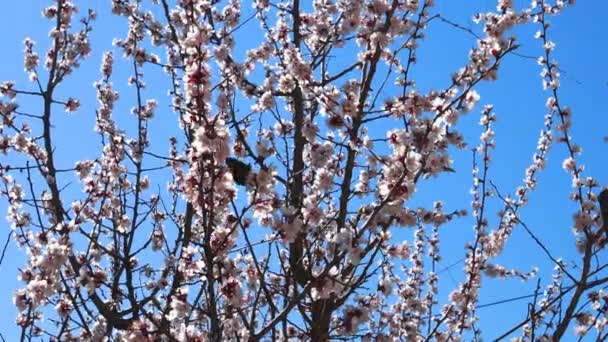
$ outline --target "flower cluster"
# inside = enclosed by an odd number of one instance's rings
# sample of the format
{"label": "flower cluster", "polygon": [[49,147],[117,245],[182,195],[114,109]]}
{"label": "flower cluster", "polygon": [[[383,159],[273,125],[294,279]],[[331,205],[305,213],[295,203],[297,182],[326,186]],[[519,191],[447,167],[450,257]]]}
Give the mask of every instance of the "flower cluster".
{"label": "flower cluster", "polygon": [[[101,149],[66,168],[57,147],[56,104],[71,114],[87,102],[74,97],[59,99],[56,91],[93,50],[89,40],[95,13],[89,10],[77,24],[78,8],[69,0],[57,0],[42,12],[52,22],[50,49],[39,57],[34,41],[25,39],[23,66],[35,90],[24,90],[13,81],[0,83],[0,151],[10,163],[0,162],[1,195],[9,203],[7,216],[17,243],[26,250],[27,259],[18,276],[23,283],[13,296],[23,337],[31,338],[44,333],[54,340],[195,341],[290,339],[321,341],[333,339],[440,341],[479,339],[477,306],[485,277],[531,279],[536,273],[497,264],[517,226],[524,225],[519,209],[527,204],[554,141],[565,144],[568,155],[561,165],[571,176],[578,210],[574,215],[574,229],[583,264],[579,279],[564,262],[543,249],[557,266],[553,281],[531,306],[529,323],[524,325],[522,340],[533,339],[542,323],[550,330],[541,339],[559,338],[573,324],[578,335],[605,330],[606,293],[599,291],[601,264],[592,269],[593,255],[607,243],[600,231],[595,179],[583,176],[579,147],[571,140],[572,111],[559,102],[560,69],[550,55],[557,45],[548,39],[548,17],[565,9],[564,0],[535,2],[530,9],[517,9],[511,0],[498,0],[496,10],[475,15],[477,42],[444,88],[419,89],[413,71],[428,28],[442,18],[433,0],[366,0],[275,3],[259,0],[246,7],[239,1],[182,0],[172,3],[161,1],[111,0],[111,11],[128,25],[125,36],[114,40],[115,51],[102,54],[99,81],[94,83],[97,101],[93,126]],[[481,140],[474,150],[472,198],[473,240],[465,246],[463,280],[443,299],[440,265],[446,242],[441,239],[444,227],[468,213],[436,198],[431,204],[415,201],[422,184],[454,172],[452,159],[467,147],[463,116],[475,111],[482,98],[479,84],[496,80],[503,62],[518,46],[511,32],[531,21],[540,23],[542,85],[550,93],[544,123],[533,159],[513,197],[504,195],[490,182],[489,169],[497,139],[493,126],[497,118],[490,104],[481,109]],[[21,112],[17,100],[33,95],[43,103],[40,115]],[[168,97],[153,96],[158,85],[155,70],[161,70],[169,81]],[[497,228],[490,229],[489,200],[501,199]],[[556,302],[569,299],[563,318],[557,318]],[[129,73],[126,91],[114,73]],[[175,130],[168,126],[167,106],[174,111]],[[116,50],[128,61],[126,72],[115,58]],[[133,101],[129,116],[123,116],[123,101]],[[580,303],[586,294],[590,310]]]}

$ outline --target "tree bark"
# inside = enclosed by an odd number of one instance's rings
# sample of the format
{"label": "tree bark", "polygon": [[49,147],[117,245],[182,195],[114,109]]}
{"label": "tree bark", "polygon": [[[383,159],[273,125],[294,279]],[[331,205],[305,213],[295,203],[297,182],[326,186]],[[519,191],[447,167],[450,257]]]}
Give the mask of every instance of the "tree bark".
{"label": "tree bark", "polygon": [[330,299],[322,299],[313,303],[312,308],[312,320],[313,324],[311,327],[310,340],[314,342],[322,342],[329,341],[329,335],[332,311]]}

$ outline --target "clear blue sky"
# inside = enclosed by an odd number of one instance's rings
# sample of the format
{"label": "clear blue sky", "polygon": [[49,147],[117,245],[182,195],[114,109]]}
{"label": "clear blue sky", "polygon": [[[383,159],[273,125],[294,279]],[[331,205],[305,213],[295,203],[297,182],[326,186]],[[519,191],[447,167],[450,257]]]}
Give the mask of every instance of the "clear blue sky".
{"label": "clear blue sky", "polygon": [[[608,185],[608,145],[602,139],[608,135],[608,115],[605,104],[608,94],[608,71],[605,63],[608,52],[608,23],[603,16],[608,10],[608,1],[581,1],[553,20],[550,36],[557,44],[554,56],[560,63],[562,70],[561,102],[573,108],[574,124],[571,135],[584,149],[580,159],[586,166],[585,174],[596,177],[602,185]],[[493,103],[499,119],[495,126],[497,143],[490,175],[503,193],[511,193],[520,184],[535,148],[545,112],[544,102],[548,94],[542,90],[539,74],[540,68],[533,60],[512,56],[503,63],[498,82],[485,84],[478,88],[482,104]],[[72,166],[75,160],[95,157],[100,143],[93,132],[95,95],[92,83],[99,78],[99,64],[102,52],[114,49],[118,65],[123,62],[118,51],[111,46],[112,38],[124,36],[126,21],[110,16],[109,1],[98,0],[76,2],[84,13],[86,4],[99,13],[92,37],[93,54],[59,90],[60,95],[79,97],[83,105],[76,115],[58,113],[55,125],[60,133],[55,136],[60,166]],[[571,178],[560,167],[566,153],[564,146],[554,145],[549,155],[548,169],[541,173],[537,190],[530,196],[530,205],[521,210],[521,217],[555,255],[564,257],[566,261],[577,260],[570,228],[575,207],[568,199]],[[3,24],[3,52],[0,56],[0,81],[15,80],[21,90],[26,88],[27,77],[22,70],[22,40],[31,36],[38,44],[38,53],[43,56],[48,43],[47,35],[50,25],[39,13],[50,2],[37,0],[3,2],[0,20]],[[450,83],[449,75],[466,62],[467,52],[474,43],[471,35],[435,20],[430,26],[419,53],[419,63],[412,73],[421,90],[436,89]],[[471,154],[465,151],[454,154],[454,168],[459,172],[421,183],[414,205],[430,206],[437,199],[444,200],[446,210],[469,208],[471,180],[470,172]],[[16,339],[17,328],[13,324],[16,310],[12,307],[12,294],[18,286],[17,269],[23,265],[24,253],[11,243],[0,271],[0,331],[9,342]],[[543,286],[550,281],[552,264],[519,227],[498,262],[506,267],[521,267],[524,271],[538,265]],[[489,340],[525,317],[527,308],[526,300],[479,309],[480,326]],[[472,238],[472,221],[470,217],[450,224],[441,230],[443,259],[440,269],[460,259],[464,251],[464,242]],[[468,27],[475,27],[470,18],[474,13],[494,8],[496,2],[487,0],[438,0],[433,13],[440,12],[447,18]],[[485,279],[480,304],[533,293],[536,280],[526,283],[516,280],[505,281]],[[538,26],[528,24],[528,28],[513,31],[522,47],[519,52],[526,55],[539,56],[539,42],[531,38]],[[480,128],[477,124],[479,110],[474,110],[460,122],[470,144],[477,145]],[[146,81],[157,89],[148,93],[147,97],[160,97],[166,104],[166,96],[162,86],[166,81],[160,72],[146,72]],[[462,276],[461,263],[441,275],[443,298]],[[150,132],[175,124],[175,116],[169,110],[153,122]],[[125,84],[129,70],[118,67],[114,82],[122,90],[129,91]],[[39,104],[20,98],[21,107],[36,113]],[[0,227],[0,237],[2,244],[10,228],[5,222]],[[155,140],[171,133],[164,131],[151,136],[153,146]],[[131,103],[126,101],[118,107],[126,115]],[[528,5],[528,1],[515,1],[518,6]],[[0,211],[7,211],[4,200],[0,205]],[[492,228],[496,226],[496,219],[491,215]],[[403,238],[410,238],[409,232],[403,232]]]}

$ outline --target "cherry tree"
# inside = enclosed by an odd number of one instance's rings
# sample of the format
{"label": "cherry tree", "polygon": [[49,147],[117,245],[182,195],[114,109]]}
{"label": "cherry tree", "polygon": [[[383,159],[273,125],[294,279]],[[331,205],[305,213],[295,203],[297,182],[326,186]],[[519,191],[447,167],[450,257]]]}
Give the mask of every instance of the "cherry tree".
{"label": "cherry tree", "polygon": [[[324,340],[435,341],[481,340],[484,334],[477,324],[480,291],[488,277],[532,279],[537,271],[526,264],[513,269],[496,262],[516,228],[526,230],[554,265],[552,282],[539,284],[526,316],[497,339],[516,336],[517,341],[556,341],[573,334],[606,340],[608,294],[602,290],[608,283],[604,249],[608,240],[608,201],[596,179],[586,174],[579,157],[582,150],[571,136],[572,110],[560,101],[560,67],[553,57],[550,20],[575,2],[540,0],[518,9],[510,0],[498,0],[495,10],[475,15],[476,32],[448,20],[430,0],[322,0],[308,1],[113,0],[106,5],[129,25],[126,34],[114,40],[115,50],[104,52],[99,77],[90,91],[96,92],[97,108],[81,109],[78,92],[64,98],[59,89],[85,63],[96,43],[91,41],[92,30],[103,29],[103,19],[67,0],[54,0],[42,13],[50,22],[50,48],[43,54],[31,38],[24,41],[24,68],[32,83],[1,82],[0,180],[14,240],[28,254],[18,275],[23,285],[13,294],[21,340],[41,338],[51,340],[199,341]],[[480,105],[479,85],[493,83],[500,75],[502,61],[520,53],[513,29],[532,26],[544,54],[536,57],[546,93],[544,123],[520,188],[500,190],[489,178],[496,141],[493,126],[497,116],[491,104]],[[553,255],[519,216],[545,167],[550,147],[564,149],[568,155],[561,165],[571,175],[574,222],[563,222],[580,260],[567,262]],[[464,64],[451,75],[451,81],[427,92],[419,89],[412,74],[427,27],[436,20],[477,36]],[[439,193],[433,206],[412,207],[418,186],[453,172],[453,154],[473,150],[471,208],[447,208]],[[463,251],[463,278],[446,296],[440,296],[440,275],[435,268],[441,257],[440,229],[468,216],[475,222]],[[64,111],[94,116],[94,127],[81,127],[99,142],[93,158],[60,165],[55,123]],[[459,119],[467,113],[480,116],[481,135],[475,142],[465,139]],[[148,73],[163,71],[165,95],[152,94],[146,81]],[[129,68],[129,91],[118,91],[115,68]],[[255,41],[239,42],[243,30],[258,30]],[[19,103],[37,103],[33,112],[20,110]],[[401,229],[413,232],[411,240],[395,237]],[[130,117],[117,107],[125,102],[132,106]],[[497,219],[488,204],[500,207]]]}

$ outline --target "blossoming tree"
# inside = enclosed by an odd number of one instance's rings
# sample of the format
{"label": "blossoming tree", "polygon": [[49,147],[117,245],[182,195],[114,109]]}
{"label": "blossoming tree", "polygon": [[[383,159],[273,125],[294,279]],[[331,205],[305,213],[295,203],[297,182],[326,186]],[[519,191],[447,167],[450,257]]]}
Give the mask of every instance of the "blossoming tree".
{"label": "blossoming tree", "polygon": [[[126,36],[113,41],[130,73],[131,93],[119,92],[112,81],[118,58],[110,51],[103,55],[100,78],[95,84],[97,99],[94,133],[102,145],[92,160],[74,160],[73,166],[58,165],[54,123],[61,110],[79,111],[79,93],[63,99],[57,91],[90,55],[95,12],[81,13],[71,1],[56,0],[42,12],[51,21],[50,47],[40,59],[34,41],[26,38],[24,66],[32,84],[1,83],[1,165],[0,178],[15,241],[28,253],[19,275],[24,285],[13,294],[22,341],[41,335],[51,340],[206,341],[310,340],[451,341],[480,339],[476,307],[485,277],[518,277],[527,280],[536,273],[507,268],[496,263],[516,227],[528,231],[556,266],[552,282],[538,290],[529,306],[529,315],[498,339],[513,335],[524,341],[560,340],[571,329],[605,340],[608,295],[600,290],[608,283],[602,252],[608,235],[596,197],[601,189],[576,159],[581,150],[570,136],[572,111],[560,101],[560,69],[553,59],[549,20],[573,2],[536,0],[527,8],[515,8],[510,0],[499,0],[495,10],[475,16],[481,32],[464,65],[451,76],[451,83],[427,92],[421,91],[412,75],[427,26],[433,21],[447,21],[454,30],[467,29],[442,17],[431,0],[331,0],[268,2],[189,0],[111,0],[112,13],[129,21]],[[488,179],[494,145],[494,113],[491,104],[478,109],[478,85],[496,80],[503,60],[518,53],[519,45],[511,30],[526,25],[536,26],[544,54],[537,59],[547,95],[544,127],[523,183],[511,196],[504,196]],[[562,166],[572,177],[572,199],[577,205],[574,224],[578,268],[553,256],[520,218],[519,211],[526,203],[553,143],[569,152]],[[418,185],[454,171],[450,164],[453,152],[474,146],[471,214],[462,209],[446,210],[439,195],[431,208],[410,207]],[[474,228],[463,251],[464,276],[447,297],[439,296],[440,278],[434,267],[441,258],[439,228],[463,216],[474,217]],[[163,142],[150,131],[163,99],[148,98],[144,69],[164,71],[175,129]],[[481,112],[481,141],[465,141],[458,119],[466,112]],[[248,48],[239,50],[238,33],[252,25],[260,34]],[[132,121],[125,121],[115,108],[119,100],[132,102]],[[18,103],[39,100],[38,114],[20,111]],[[499,219],[488,219],[488,201],[500,204]],[[395,230],[411,229],[414,239],[396,238]]]}

